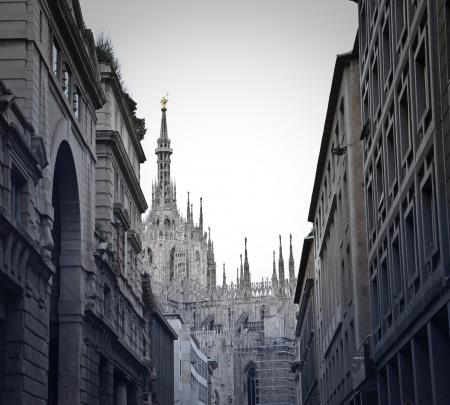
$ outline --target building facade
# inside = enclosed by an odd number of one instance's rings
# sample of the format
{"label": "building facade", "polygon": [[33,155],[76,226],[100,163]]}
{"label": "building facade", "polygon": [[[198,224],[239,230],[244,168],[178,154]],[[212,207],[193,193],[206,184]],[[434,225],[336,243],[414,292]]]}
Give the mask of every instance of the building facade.
{"label": "building facade", "polygon": [[[0,404],[142,404],[143,386],[152,369],[146,356],[149,345],[148,318],[142,297],[140,250],[140,214],[146,210],[146,203],[139,185],[139,165],[145,158],[135,133],[123,92],[108,64],[99,65],[92,33],[85,27],[78,1],[32,1],[1,2],[0,9],[0,174]],[[124,198],[119,200],[114,192],[116,173],[120,180]],[[109,112],[116,107],[114,118]]]}
{"label": "building facade", "polygon": [[174,366],[175,362],[174,349],[174,343],[178,338],[176,333],[159,309],[155,310],[152,318],[151,327],[152,357],[152,364],[156,370],[156,378],[153,380],[151,388],[151,399],[148,403],[153,405],[160,404],[174,405]]}
{"label": "building facade", "polygon": [[[143,268],[141,257],[142,246],[141,239],[142,227],[141,215],[147,210],[147,204],[140,186],[140,164],[144,163],[145,156],[136,132],[128,101],[128,96],[124,91],[111,63],[100,58],[98,65],[102,88],[107,102],[97,112],[96,138],[95,215],[95,231],[97,251],[95,255],[97,270],[87,282],[93,293],[88,302],[88,308],[91,315],[89,328],[84,341],[96,342],[95,334],[100,334],[107,344],[93,344],[88,347],[88,356],[92,364],[98,363],[99,384],[101,395],[100,403],[106,404],[110,401],[132,404],[141,402],[152,370],[147,353],[151,342],[151,330],[149,330],[149,311],[155,311],[154,307],[146,307],[143,298],[142,284]],[[95,381],[96,372],[86,377]]]}
{"label": "building facade", "polygon": [[295,331],[295,355],[294,368],[296,372],[297,388],[297,405],[320,405],[319,364],[317,353],[317,349],[320,344],[317,339],[317,326],[316,299],[314,285],[315,270],[314,263],[314,237],[312,231],[304,240],[300,263],[296,289],[294,297],[294,302],[299,305],[299,311],[297,317],[297,323]]}
{"label": "building facade", "polygon": [[382,404],[412,403],[443,404],[450,400],[449,385],[441,378],[449,373],[450,346],[448,316],[449,295],[447,285],[449,274],[448,166],[448,62],[449,4],[445,1],[422,1],[413,2],[401,1],[362,1],[358,2],[359,20],[359,49],[364,149],[364,170],[367,218],[368,252],[373,320],[374,351],[377,371],[379,399]]}
{"label": "building facade", "polygon": [[361,128],[358,52],[355,51],[337,56],[320,150],[308,219],[314,226],[314,257],[317,339],[318,345],[320,397],[323,404],[376,404],[375,384],[371,372],[371,311],[369,293],[369,278],[367,268],[367,256],[363,183],[363,148],[360,140]]}

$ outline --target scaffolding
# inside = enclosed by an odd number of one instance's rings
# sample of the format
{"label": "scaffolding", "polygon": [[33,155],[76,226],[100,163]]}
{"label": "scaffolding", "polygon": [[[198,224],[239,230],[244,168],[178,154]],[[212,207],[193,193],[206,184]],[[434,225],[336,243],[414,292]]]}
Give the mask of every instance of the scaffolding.
{"label": "scaffolding", "polygon": [[256,387],[256,404],[263,405],[291,405],[295,404],[296,394],[295,376],[292,370],[294,355],[294,343],[292,339],[281,337],[270,339],[261,339],[256,346],[247,346],[244,350],[248,353],[252,353],[255,360],[256,365],[255,369],[256,373],[255,377]]}

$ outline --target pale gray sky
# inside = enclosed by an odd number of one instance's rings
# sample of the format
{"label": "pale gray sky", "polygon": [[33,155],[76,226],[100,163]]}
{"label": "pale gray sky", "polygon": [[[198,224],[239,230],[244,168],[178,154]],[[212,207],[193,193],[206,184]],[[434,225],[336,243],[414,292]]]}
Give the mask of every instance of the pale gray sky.
{"label": "pale gray sky", "polygon": [[142,170],[142,187],[150,205],[152,180],[156,174],[156,157],[154,153],[160,125],[160,99],[169,92],[167,119],[169,135],[172,141],[172,175],[177,183],[178,204],[185,216],[186,194],[189,190],[194,203],[194,216],[199,215],[199,198],[203,196],[205,223],[211,227],[215,246],[218,285],[222,282],[222,262],[227,263],[227,281],[235,281],[236,271],[246,235],[248,239],[250,269],[253,282],[272,274],[272,249],[278,250],[278,234],[282,234],[285,272],[287,268],[289,233],[293,234],[294,257],[297,272],[303,239],[311,228],[307,218],[320,143],[336,54],[352,50],[357,27],[357,6],[346,0],[80,0],[86,25],[96,34],[103,31],[112,38],[127,88],[137,102],[139,115],[146,118],[148,129],[143,145],[147,158]]}

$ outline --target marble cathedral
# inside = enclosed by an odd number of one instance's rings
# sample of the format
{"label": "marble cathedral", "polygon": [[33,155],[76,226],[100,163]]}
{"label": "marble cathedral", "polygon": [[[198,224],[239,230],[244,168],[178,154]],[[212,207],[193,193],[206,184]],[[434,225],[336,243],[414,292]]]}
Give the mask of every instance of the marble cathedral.
{"label": "marble cathedral", "polygon": [[153,290],[162,308],[165,313],[180,314],[205,354],[219,364],[211,379],[213,404],[293,404],[295,400],[295,374],[291,371],[293,359],[293,343],[296,309],[292,300],[296,284],[291,237],[288,267],[288,273],[285,277],[281,235],[277,270],[275,251],[273,253],[272,276],[257,282],[251,279],[249,254],[246,237],[235,282],[227,283],[224,266],[222,286],[216,284],[216,264],[214,254],[214,245],[210,233],[205,231],[201,198],[198,221],[194,221],[194,211],[188,194],[186,219],[181,214],[177,205],[176,186],[172,179],[170,170],[172,150],[167,128],[166,111],[166,102],[163,98],[161,129],[156,149],[158,173],[156,181],[153,185],[151,210],[144,223],[143,243],[144,249],[144,265],[151,277]]}

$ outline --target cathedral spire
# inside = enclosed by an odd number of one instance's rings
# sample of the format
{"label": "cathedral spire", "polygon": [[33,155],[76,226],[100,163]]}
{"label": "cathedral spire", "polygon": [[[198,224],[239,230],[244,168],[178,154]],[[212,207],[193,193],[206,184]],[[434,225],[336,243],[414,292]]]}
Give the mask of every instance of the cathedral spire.
{"label": "cathedral spire", "polygon": [[279,235],[279,282],[280,292],[283,296],[284,294],[284,280],[285,282],[284,273],[284,262],[283,258],[282,249],[281,235]]}
{"label": "cathedral spire", "polygon": [[237,267],[236,272],[236,284],[238,288],[240,283],[239,276],[239,267]]}
{"label": "cathedral spire", "polygon": [[190,218],[192,223],[194,222],[193,213],[193,203],[191,203],[190,210]]}
{"label": "cathedral spire", "polygon": [[242,253],[241,255],[240,253],[240,279],[241,285],[244,284],[245,284],[243,269]]}
{"label": "cathedral spire", "polygon": [[272,294],[275,295],[277,294],[278,290],[278,283],[276,269],[275,254],[275,250],[273,250],[273,264],[272,283]]}
{"label": "cathedral spire", "polygon": [[226,281],[225,263],[223,263],[223,287],[225,288],[227,284]]}
{"label": "cathedral spire", "polygon": [[190,220],[190,193],[188,190],[187,194],[188,198],[187,199],[187,222],[191,221]]}
{"label": "cathedral spire", "polygon": [[202,202],[202,198],[200,198],[200,210],[199,223],[199,227],[201,231],[202,235],[203,233],[203,215]]}
{"label": "cathedral spire", "polygon": [[277,279],[276,268],[275,254],[275,250],[273,250],[273,270],[272,279]]}
{"label": "cathedral spire", "polygon": [[158,172],[157,185],[155,192],[156,202],[162,204],[172,203],[173,199],[173,191],[171,188],[171,184],[170,165],[171,161],[170,157],[173,152],[170,146],[170,140],[168,136],[166,113],[167,109],[167,98],[163,97],[161,101],[161,109],[162,113],[160,135],[157,141],[157,147],[155,151],[157,158],[157,168]]}
{"label": "cathedral spire", "polygon": [[292,280],[295,278],[294,260],[293,256],[292,241],[292,234],[290,234],[290,247],[289,266],[289,279]]}
{"label": "cathedral spire", "polygon": [[250,286],[251,281],[249,269],[248,255],[247,252],[247,239],[245,236],[245,247],[244,266],[244,278],[246,286]]}

